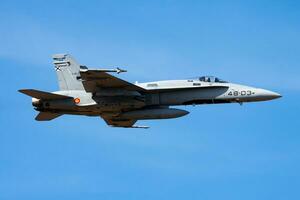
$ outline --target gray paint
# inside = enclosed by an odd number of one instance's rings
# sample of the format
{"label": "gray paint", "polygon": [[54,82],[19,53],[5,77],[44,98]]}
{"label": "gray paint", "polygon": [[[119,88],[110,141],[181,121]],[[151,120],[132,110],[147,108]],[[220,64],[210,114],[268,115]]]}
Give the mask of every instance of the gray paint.
{"label": "gray paint", "polygon": [[108,125],[116,127],[145,128],[147,127],[133,126],[137,120],[154,119],[164,119],[180,117],[188,114],[188,111],[172,108],[170,106],[204,104],[227,103],[237,103],[263,101],[275,99],[281,97],[278,93],[258,88],[225,82],[215,77],[202,77],[198,79],[155,81],[157,82],[139,83],[133,84],[107,73],[112,72],[121,73],[126,71],[119,69],[89,69],[85,66],[80,66],[69,54],[56,54],[53,57],[60,90],[52,93],[29,89],[19,90],[23,93],[32,97],[32,103],[35,109],[40,112],[35,120],[44,121],[51,120],[64,114],[95,116],[99,116],[103,118]]}

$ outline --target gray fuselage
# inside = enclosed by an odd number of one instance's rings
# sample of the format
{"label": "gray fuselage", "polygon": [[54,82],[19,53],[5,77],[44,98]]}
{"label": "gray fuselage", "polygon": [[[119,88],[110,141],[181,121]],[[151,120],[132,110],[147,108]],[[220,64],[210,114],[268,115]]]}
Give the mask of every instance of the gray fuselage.
{"label": "gray fuselage", "polygon": [[208,104],[229,103],[239,103],[271,100],[281,97],[280,94],[266,90],[237,84],[229,83],[213,76],[205,76],[195,79],[175,80],[171,80],[132,84],[107,72],[121,73],[126,71],[119,68],[113,69],[93,69],[79,64],[70,54],[55,54],[53,57],[53,63],[58,77],[59,91],[51,93],[32,89],[26,89],[18,90],[22,93],[32,97],[32,103],[35,109],[40,112],[35,119],[39,121],[48,121],[56,118],[64,114],[95,116],[101,116],[108,125],[116,127],[127,127],[134,128],[134,125],[137,120],[152,119],[164,119],[182,117],[190,112],[180,109],[172,108],[172,106]]}
{"label": "gray fuselage", "polygon": [[145,89],[150,93],[144,94],[136,92],[129,92],[125,93],[121,90],[113,89],[105,89],[96,93],[89,93],[79,90],[58,91],[54,93],[73,97],[75,99],[80,99],[80,102],[75,105],[73,101],[59,100],[44,101],[42,105],[39,105],[37,99],[33,99],[33,104],[38,107],[40,111],[45,110],[53,110],[67,114],[71,114],[94,115],[98,116],[104,114],[116,116],[122,112],[126,112],[149,107],[163,107],[185,105],[212,104],[223,103],[239,103],[261,101],[271,100],[281,97],[278,93],[272,92],[267,90],[241,85],[230,83],[206,82],[195,79],[190,79],[186,80],[174,80],[140,83],[135,84]]}

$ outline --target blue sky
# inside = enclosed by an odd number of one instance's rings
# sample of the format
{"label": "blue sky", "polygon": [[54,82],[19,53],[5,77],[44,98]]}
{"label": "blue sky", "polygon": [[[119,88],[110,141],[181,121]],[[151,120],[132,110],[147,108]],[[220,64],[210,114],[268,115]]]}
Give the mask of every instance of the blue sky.
{"label": "blue sky", "polygon": [[[2,88],[0,106],[0,199],[129,199],[246,199],[299,199],[300,173],[300,133],[299,129],[300,93],[300,3],[296,1],[170,1],[65,1],[11,1],[1,0],[0,5],[0,49],[1,81]],[[184,118],[160,121],[143,121],[138,124],[151,126],[149,130],[116,129],[110,128],[99,118],[64,116],[50,122],[42,123],[33,120],[36,113],[31,106],[30,98],[16,92],[19,88],[34,88],[49,91],[57,90],[56,76],[51,61],[51,54],[69,52],[82,64],[95,67],[124,66],[128,71],[122,78],[132,81],[145,81],[183,78],[204,75],[215,75],[229,81],[265,88],[281,93],[285,97],[275,101],[247,104],[240,106],[236,104],[184,107],[192,113]]]}

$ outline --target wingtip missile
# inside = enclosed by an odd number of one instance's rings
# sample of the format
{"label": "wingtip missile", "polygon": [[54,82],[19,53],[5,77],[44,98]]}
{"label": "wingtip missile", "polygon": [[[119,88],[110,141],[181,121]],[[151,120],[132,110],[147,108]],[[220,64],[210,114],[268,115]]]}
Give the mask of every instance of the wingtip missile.
{"label": "wingtip missile", "polygon": [[135,128],[148,129],[151,127],[148,126],[135,125],[131,126],[123,126],[109,125],[110,127],[121,128]]}
{"label": "wingtip missile", "polygon": [[119,74],[125,72],[127,72],[127,70],[121,69],[118,67],[116,69],[116,73]]}
{"label": "wingtip missile", "polygon": [[85,66],[81,66],[80,70],[81,72],[85,72],[89,70],[92,70],[100,72],[113,72],[119,74],[125,72],[127,72],[127,70],[122,69],[118,67],[114,69],[101,69],[101,68],[99,69],[95,68],[91,68],[89,69]]}
{"label": "wingtip missile", "polygon": [[136,128],[149,129],[151,127],[147,126],[134,125],[128,128]]}

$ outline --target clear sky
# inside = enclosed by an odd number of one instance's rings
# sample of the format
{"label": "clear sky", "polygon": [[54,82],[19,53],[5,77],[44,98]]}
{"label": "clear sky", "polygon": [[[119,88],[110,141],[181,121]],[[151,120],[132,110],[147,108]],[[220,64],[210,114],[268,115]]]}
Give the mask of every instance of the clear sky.
{"label": "clear sky", "polygon": [[[300,120],[299,116],[300,106],[300,2],[295,0],[211,1],[174,1],[170,0],[150,1],[133,0],[119,1],[68,1],[64,0],[34,1],[12,1],[0,0],[0,48],[1,84],[2,88],[0,104],[0,200],[81,199],[150,199],[263,200],[270,199],[275,200],[300,199]],[[124,66],[129,72],[120,76],[130,81],[145,81],[194,77],[202,75],[215,75],[232,82],[255,86],[281,93],[285,97],[274,101],[240,105],[236,104],[183,107],[192,113],[184,118],[159,121],[142,121],[137,124],[152,126],[147,130],[109,128],[100,118],[64,116],[50,122],[43,123],[34,121],[36,113],[32,108],[30,99],[16,91],[21,88],[33,88],[49,91],[57,90],[56,76],[50,55],[65,52],[72,54],[81,64],[96,67]]]}

